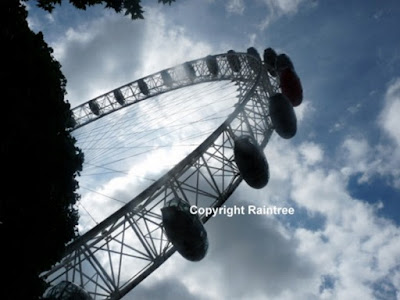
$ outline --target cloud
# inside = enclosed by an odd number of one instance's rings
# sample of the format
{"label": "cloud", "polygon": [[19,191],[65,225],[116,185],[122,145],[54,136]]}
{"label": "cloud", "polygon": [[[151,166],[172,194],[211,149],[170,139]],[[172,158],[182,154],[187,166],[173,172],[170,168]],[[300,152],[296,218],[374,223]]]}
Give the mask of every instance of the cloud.
{"label": "cloud", "polygon": [[264,0],[264,2],[267,7],[268,11],[268,15],[264,20],[259,26],[261,30],[265,30],[271,23],[275,21],[279,18],[286,15],[293,15],[297,13],[300,7],[306,0]]}
{"label": "cloud", "polygon": [[397,78],[391,83],[387,89],[385,97],[385,104],[381,114],[379,120],[380,125],[385,132],[396,144],[400,150],[400,118],[398,117],[400,113],[400,78]]}
{"label": "cloud", "polygon": [[227,12],[231,14],[235,14],[242,15],[245,9],[245,4],[243,0],[229,0],[225,7],[226,7]]}
{"label": "cloud", "polygon": [[[369,174],[368,163],[374,150],[365,138],[347,137],[337,149],[342,154],[328,163],[323,145],[313,141],[306,141],[298,145],[274,135],[269,144],[266,151],[270,166],[271,180],[268,186],[261,190],[252,190],[243,183],[229,200],[228,205],[268,205],[291,206],[307,211],[305,218],[318,214],[325,219],[319,227],[309,228],[286,218],[299,218],[295,215],[283,218],[245,215],[232,217],[218,216],[206,225],[210,242],[209,252],[205,259],[198,263],[187,262],[177,254],[126,297],[127,299],[169,297],[192,299],[233,299],[237,300],[252,299],[352,299],[360,297],[364,299],[374,299],[378,293],[388,299],[395,299],[400,275],[400,255],[397,250],[400,246],[400,228],[388,220],[378,217],[379,206],[373,206],[351,196],[347,188],[349,177],[342,170],[355,170]],[[115,188],[103,192],[118,196],[133,188],[128,182],[110,182],[109,186]],[[306,113],[303,120],[312,116]]]}
{"label": "cloud", "polygon": [[[299,242],[296,252],[301,257],[310,259],[315,267],[314,271],[321,276],[327,275],[333,279],[331,288],[321,289],[321,296],[310,286],[310,292],[323,299],[349,299],[363,295],[367,299],[373,299],[373,283],[385,278],[385,282],[395,284],[399,273],[392,269],[399,266],[400,255],[392,251],[400,241],[400,229],[388,220],[377,217],[377,207],[371,206],[357,199],[352,198],[347,188],[348,179],[341,174],[337,169],[325,167],[322,160],[318,160],[311,166],[304,156],[304,149],[321,148],[315,144],[303,143],[299,148],[299,153],[293,148],[285,150],[282,145],[274,145],[284,163],[278,165],[289,175],[286,179],[291,182],[290,197],[298,206],[303,207],[309,212],[322,214],[325,218],[323,227],[314,231],[300,227],[296,228],[294,236]],[[356,157],[364,156],[366,147],[364,143],[351,145],[352,155]],[[293,296],[284,299],[296,299]],[[322,150],[313,150],[318,153]]]}
{"label": "cloud", "polygon": [[[228,201],[228,205],[246,205],[250,203],[257,205],[275,205],[274,196],[283,197],[278,205],[289,205],[305,209],[311,214],[321,214],[326,219],[321,227],[313,229],[306,228],[298,224],[294,227],[288,225],[285,219],[265,216],[237,215],[233,217],[218,216],[206,225],[210,242],[210,249],[205,259],[198,263],[183,262],[178,253],[173,256],[175,269],[168,265],[168,272],[162,271],[162,276],[175,279],[168,284],[185,285],[195,299],[305,299],[352,299],[360,297],[364,299],[375,299],[378,293],[388,299],[395,299],[400,275],[400,255],[397,250],[400,246],[400,228],[388,220],[377,216],[379,206],[373,206],[352,197],[347,189],[348,178],[338,171],[347,164],[344,160],[336,168],[326,167],[322,146],[314,142],[304,142],[298,147],[294,147],[285,140],[275,139],[268,146],[268,153],[271,169],[271,181],[267,187],[259,191],[249,189],[244,182]],[[365,145],[349,143],[353,156],[363,156]],[[154,279],[149,278],[143,289],[158,288],[159,273]],[[140,286],[131,295],[142,292]],[[284,186],[287,191],[278,191]]]}
{"label": "cloud", "polygon": [[[259,217],[248,215],[240,215],[230,218],[224,216],[213,220],[209,230],[215,253],[214,257],[225,276],[222,277],[221,288],[224,298],[243,299],[253,299],[260,295],[279,298],[289,285],[294,290],[298,290],[312,280],[314,269],[312,261],[299,256],[296,252],[299,242],[278,221],[263,216]],[[230,201],[236,204],[240,204],[246,195],[239,191]],[[258,205],[257,197],[252,203]],[[246,277],[249,280],[241,280]]]}
{"label": "cloud", "polygon": [[398,130],[400,123],[397,116],[400,112],[400,79],[394,79],[388,86],[384,98],[384,105],[376,120],[377,127],[383,134],[379,140],[375,145],[367,139],[367,135],[345,137],[338,153],[339,158],[345,161],[345,166],[341,170],[342,174],[346,176],[361,174],[358,183],[369,183],[374,177],[379,176],[386,178],[389,184],[396,188],[400,189],[400,135]]}
{"label": "cloud", "polygon": [[[177,253],[125,298],[130,299],[256,299],[374,299],[378,294],[387,299],[395,299],[400,283],[400,256],[398,252],[400,245],[400,228],[390,221],[378,216],[380,206],[373,206],[351,196],[348,186],[350,175],[362,173],[366,181],[374,174],[391,175],[394,181],[397,169],[393,158],[399,146],[398,123],[393,111],[397,112],[400,82],[396,80],[388,88],[379,124],[391,143],[374,146],[366,137],[346,136],[341,144],[336,147],[337,156],[329,157],[325,151],[327,146],[311,140],[300,143],[279,139],[275,134],[266,148],[266,154],[270,164],[271,178],[269,185],[265,189],[254,191],[243,183],[227,203],[231,205],[288,205],[296,207],[297,215],[283,218],[272,217],[240,216],[229,218],[222,216],[213,219],[206,225],[210,241],[210,251],[203,261],[196,263],[187,262]],[[128,19],[105,14],[103,18],[85,24],[78,28],[71,28],[54,47],[69,81],[68,90],[72,100],[77,103],[142,76],[190,59],[200,57],[213,52],[212,46],[198,41],[186,30],[174,25],[156,10],[147,10],[146,23],[132,22]],[[122,176],[106,183],[99,191],[122,200],[129,191],[139,189],[132,177]],[[264,1],[271,11],[266,23],[271,22],[282,16],[296,14],[304,1]],[[320,214],[324,221],[313,228],[303,227],[299,215],[300,209],[305,211],[304,219]],[[307,120],[314,111],[310,101],[305,101],[296,111],[299,121]],[[111,203],[103,199],[88,206],[94,214],[107,212],[104,207],[113,208]]]}
{"label": "cloud", "polygon": [[315,143],[311,142],[305,142],[307,143],[303,143],[299,149],[300,152],[304,158],[305,163],[311,165],[313,165],[317,163],[322,161],[323,157],[323,151],[321,147]]}
{"label": "cloud", "polygon": [[193,295],[188,289],[185,285],[178,281],[174,278],[166,278],[157,282],[153,286],[149,287],[145,287],[141,289],[134,293],[134,299],[137,300],[157,299],[172,300],[180,299],[191,300],[197,300],[201,299],[196,295]]}
{"label": "cloud", "polygon": [[[243,184],[228,201],[228,205],[289,205],[305,209],[310,215],[321,214],[325,220],[321,226],[313,229],[305,228],[299,223],[293,227],[288,225],[284,218],[265,217],[245,215],[232,217],[220,216],[210,221],[206,226],[210,241],[210,251],[203,261],[195,264],[179,260],[174,262],[177,270],[170,267],[163,275],[173,278],[177,285],[184,284],[196,299],[351,299],[361,297],[374,300],[378,294],[387,299],[395,299],[400,275],[400,255],[397,250],[400,245],[400,228],[388,220],[377,216],[380,206],[373,206],[351,196],[347,188],[349,177],[342,174],[341,170],[348,167],[353,160],[364,161],[370,154],[370,147],[366,140],[347,139],[339,148],[348,151],[342,154],[352,159],[346,160],[336,160],[331,164],[327,164],[322,145],[308,140],[295,147],[291,142],[274,137],[270,142],[266,150],[271,170],[271,180],[268,186],[261,190],[252,190]],[[159,286],[150,279],[145,288]]]}
{"label": "cloud", "polygon": [[67,96],[73,107],[122,85],[154,72],[182,63],[182,57],[188,60],[208,55],[212,52],[212,47],[207,44],[193,40],[183,28],[172,24],[158,9],[146,8],[146,21],[133,21],[121,15],[112,14],[107,11],[103,13],[103,17],[89,21],[74,28],[69,28],[58,40],[53,43],[54,55],[61,62],[63,72],[67,79]]}
{"label": "cloud", "polygon": [[346,166],[341,170],[344,175],[349,176],[359,173],[363,174],[361,178],[360,178],[358,183],[367,182],[371,176],[371,171],[374,172],[374,171],[371,165],[373,161],[372,149],[368,142],[365,138],[358,138],[347,137],[343,143],[339,154],[346,162]]}

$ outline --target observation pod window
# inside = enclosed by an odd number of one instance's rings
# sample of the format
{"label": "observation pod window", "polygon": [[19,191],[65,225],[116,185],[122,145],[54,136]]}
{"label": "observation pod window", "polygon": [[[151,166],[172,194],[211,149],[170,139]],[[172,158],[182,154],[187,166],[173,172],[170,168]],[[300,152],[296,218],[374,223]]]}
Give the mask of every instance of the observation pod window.
{"label": "observation pod window", "polygon": [[239,72],[241,69],[241,63],[239,59],[234,50],[229,50],[227,53],[227,57],[228,63],[230,67],[233,72]]}
{"label": "observation pod window", "polygon": [[245,134],[243,135],[242,135],[236,138],[237,141],[242,142],[247,142],[251,143],[251,144],[256,146],[259,147],[255,140],[252,136]]}
{"label": "observation pod window", "polygon": [[75,284],[71,282],[67,281],[63,281],[58,284],[47,291],[44,297],[44,299],[55,300],[92,300],[92,298],[87,291]]}
{"label": "observation pod window", "polygon": [[173,84],[173,80],[167,70],[163,70],[160,74],[161,74],[161,77],[165,85],[169,87],[170,88],[171,88]]}
{"label": "observation pod window", "polygon": [[113,93],[115,98],[118,103],[122,106],[125,104],[125,98],[122,93],[121,90],[117,89],[116,91],[115,89]]}
{"label": "observation pod window", "polygon": [[176,207],[183,211],[185,211],[189,212],[190,208],[189,204],[181,199],[177,197],[176,197],[167,203],[165,207]]}
{"label": "observation pod window", "polygon": [[140,92],[146,96],[150,95],[149,94],[149,90],[148,86],[144,80],[142,79],[140,79],[137,81]]}
{"label": "observation pod window", "polygon": [[205,60],[206,60],[206,64],[209,72],[214,76],[218,75],[219,69],[216,57],[211,55],[208,55]]}
{"label": "observation pod window", "polygon": [[89,103],[89,107],[93,114],[96,114],[94,115],[99,116],[100,114],[100,109],[99,104],[94,101],[96,100],[91,100]]}
{"label": "observation pod window", "polygon": [[185,62],[183,65],[186,75],[189,79],[189,80],[193,81],[196,77],[196,73],[192,64],[188,62]]}

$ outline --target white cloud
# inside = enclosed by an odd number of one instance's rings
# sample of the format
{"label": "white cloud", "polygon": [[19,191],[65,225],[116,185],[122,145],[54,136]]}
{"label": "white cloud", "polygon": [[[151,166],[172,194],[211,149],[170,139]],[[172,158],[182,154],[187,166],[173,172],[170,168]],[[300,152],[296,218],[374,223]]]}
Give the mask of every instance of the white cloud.
{"label": "white cloud", "polygon": [[292,15],[297,13],[301,4],[305,2],[304,0],[263,0],[266,5],[268,10],[268,14],[264,20],[259,26],[261,30],[265,30],[271,23],[272,22],[285,15]]}
{"label": "white cloud", "polygon": [[[206,225],[210,240],[210,252],[202,262],[194,264],[187,262],[177,264],[177,270],[169,269],[164,278],[174,278],[178,285],[183,283],[191,292],[195,299],[305,299],[374,299],[378,287],[387,290],[383,292],[386,299],[394,299],[400,275],[400,254],[397,250],[400,246],[400,228],[389,221],[377,216],[378,206],[373,206],[351,197],[347,188],[348,179],[337,170],[346,166],[346,162],[341,161],[337,169],[329,169],[325,167],[322,146],[316,143],[306,142],[295,148],[286,140],[274,138],[268,146],[267,152],[271,169],[271,181],[267,187],[259,191],[252,190],[243,184],[228,202],[232,204],[242,205],[251,201],[257,205],[271,205],[274,197],[278,195],[286,198],[281,199],[280,205],[295,204],[312,214],[320,214],[325,219],[321,227],[315,229],[299,226],[287,228],[285,220],[268,217],[238,216],[230,218],[219,216]],[[365,155],[363,143],[349,143],[353,156]],[[156,284],[150,277],[146,289]],[[144,291],[137,287],[139,295]],[[328,277],[331,284],[325,284]],[[136,291],[131,294],[133,300]],[[278,191],[283,187],[286,191]]]}
{"label": "white cloud", "polygon": [[192,35],[186,31],[183,27],[172,25],[167,20],[164,15],[157,11],[150,10],[152,11],[148,11],[147,22],[142,46],[143,50],[141,58],[142,62],[138,72],[139,76],[144,76],[181,63],[208,55],[213,53],[213,49],[212,46],[203,42],[193,39]]}
{"label": "white cloud", "polygon": [[385,99],[385,105],[382,112],[380,116],[380,124],[383,129],[396,144],[400,150],[400,117],[399,119],[400,111],[400,78],[395,79],[388,88],[386,92]]}
{"label": "white cloud", "polygon": [[[347,189],[349,177],[339,170],[349,168],[368,173],[368,165],[364,165],[371,156],[371,148],[366,139],[349,137],[338,147],[348,159],[337,159],[327,166],[323,146],[315,142],[307,141],[295,147],[291,141],[284,140],[274,135],[266,151],[271,170],[271,181],[265,189],[254,191],[243,184],[228,202],[232,204],[245,205],[250,201],[257,205],[294,205],[305,210],[311,216],[318,214],[323,217],[323,224],[313,229],[300,225],[288,226],[286,220],[268,217],[241,216],[230,218],[221,216],[211,220],[207,226],[210,242],[210,251],[204,260],[195,264],[185,261],[177,254],[147,279],[145,284],[138,286],[126,299],[155,297],[172,285],[171,297],[185,297],[189,299],[290,299],[353,299],[357,298],[374,299],[376,292],[376,286],[380,286],[387,300],[393,298],[399,278],[400,253],[396,250],[400,248],[400,228],[389,221],[377,216],[379,206],[372,206],[352,197]],[[111,182],[104,192],[108,194],[123,194],[126,189],[132,189],[131,182],[117,182],[119,179]],[[326,284],[326,278],[330,278],[330,285]]]}
{"label": "white cloud", "polygon": [[229,0],[227,4],[226,5],[226,9],[228,13],[233,14],[237,14],[242,15],[245,9],[245,4],[243,0]]}
{"label": "white cloud", "polygon": [[315,109],[312,103],[313,102],[308,99],[305,99],[300,106],[295,107],[295,111],[297,120],[299,123],[305,119],[313,114],[314,111],[315,113]]}
{"label": "white cloud", "polygon": [[67,97],[74,106],[91,99],[115,88],[149,74],[181,63],[185,60],[189,60],[208,55],[213,52],[210,45],[192,39],[190,35],[181,27],[174,25],[157,9],[146,8],[146,21],[133,21],[127,17],[105,12],[102,18],[90,21],[75,28],[70,28],[53,45],[55,58],[59,60],[62,66],[62,70],[67,79]]}
{"label": "white cloud", "polygon": [[398,129],[400,125],[400,119],[397,117],[400,113],[400,79],[395,79],[389,84],[384,97],[384,105],[382,110],[377,117],[377,124],[383,135],[375,145],[367,139],[366,134],[361,134],[357,137],[353,136],[347,136],[339,148],[337,154],[340,159],[345,161],[345,165],[340,169],[344,176],[361,175],[358,180],[358,183],[369,183],[375,177],[379,176],[387,179],[387,183],[393,187],[400,189],[400,132]]}
{"label": "white cloud", "polygon": [[343,158],[346,162],[346,166],[341,169],[341,171],[345,176],[349,176],[360,173],[363,175],[359,178],[359,183],[367,182],[376,169],[371,166],[377,164],[373,160],[374,158],[372,153],[373,151],[370,146],[368,142],[364,137],[359,139],[351,137],[347,137],[343,143],[339,151],[340,151],[338,155]]}
{"label": "white cloud", "polygon": [[323,152],[322,148],[318,145],[314,143],[303,143],[300,148],[299,147],[300,152],[304,158],[306,164],[310,165],[314,165],[315,164],[322,161],[323,157]]}
{"label": "white cloud", "polygon": [[51,26],[55,21],[56,14],[55,12],[51,13],[44,12],[44,9],[42,12],[44,19],[41,18],[41,17],[34,13],[32,13],[32,8],[30,4],[26,2],[22,2],[22,5],[24,5],[28,13],[27,21],[30,29],[35,32],[43,31],[47,26]]}
{"label": "white cloud", "polygon": [[[129,295],[133,300],[137,294],[145,300],[161,294],[157,291],[174,288],[170,298],[185,297],[189,299],[308,299],[374,299],[373,285],[383,281],[388,292],[393,294],[393,286],[398,287],[400,282],[399,264],[400,230],[398,226],[376,215],[380,206],[371,206],[360,200],[352,198],[347,188],[349,175],[359,172],[367,175],[371,172],[389,175],[389,161],[384,154],[393,153],[382,145],[373,148],[365,138],[347,137],[337,150],[342,152],[338,158],[332,157],[328,168],[324,145],[307,141],[295,147],[290,141],[280,139],[274,136],[266,150],[271,169],[271,181],[265,189],[254,191],[243,184],[228,202],[237,204],[248,203],[244,200],[268,205],[272,203],[291,204],[303,209],[310,215],[322,215],[323,225],[313,229],[299,225],[290,227],[285,220],[269,217],[255,217],[249,216],[228,218],[220,217],[211,221],[207,226],[210,239],[210,253],[203,261],[195,264],[184,261],[177,253]],[[55,48],[64,67],[69,83],[68,89],[74,101],[83,100],[131,80],[177,63],[211,53],[212,46],[199,42],[182,28],[171,25],[158,11],[147,11],[147,23],[133,23],[127,18],[105,16],[101,19],[70,30],[57,44]],[[396,128],[398,124],[391,111],[398,110],[398,94],[400,82],[396,80],[388,89],[384,110],[381,119],[382,127],[395,144],[400,140]],[[302,1],[265,1],[271,9],[270,21],[285,14],[289,15],[297,12]],[[127,176],[108,182],[101,191],[109,195],[128,195],[127,190],[138,189]],[[306,100],[296,111],[299,120],[305,120],[313,110]],[[103,199],[89,208],[95,213],[105,206],[112,206]],[[330,277],[331,285],[323,283]]]}

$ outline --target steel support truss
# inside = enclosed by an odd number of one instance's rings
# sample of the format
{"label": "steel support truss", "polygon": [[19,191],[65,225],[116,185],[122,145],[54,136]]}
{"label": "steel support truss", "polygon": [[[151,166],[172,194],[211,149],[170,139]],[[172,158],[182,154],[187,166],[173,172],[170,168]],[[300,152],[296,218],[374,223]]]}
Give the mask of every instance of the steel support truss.
{"label": "steel support truss", "polygon": [[[161,178],[128,203],[95,227],[69,244],[62,260],[42,276],[53,286],[63,280],[71,281],[84,288],[95,299],[120,299],[149,275],[174,253],[175,249],[168,240],[163,229],[160,209],[169,201],[176,196],[198,207],[220,207],[233,192],[242,180],[234,160],[233,153],[234,139],[244,134],[251,134],[264,149],[273,130],[269,115],[268,97],[280,90],[276,79],[269,76],[261,62],[243,53],[237,53],[241,66],[241,72],[233,72],[229,65],[226,54],[216,55],[219,69],[218,75],[214,76],[210,74],[204,59],[189,62],[196,72],[196,78],[188,79],[180,66],[168,70],[174,81],[173,86],[165,86],[159,72],[144,78],[150,91],[147,96],[142,94],[136,81],[120,88],[126,100],[125,106],[119,105],[111,92],[94,99],[100,107],[101,115],[94,115],[86,103],[72,110],[78,127],[82,126],[116,110],[170,90],[208,81],[223,80],[233,80],[238,86],[238,102],[234,111],[221,126],[214,131],[202,144]],[[204,216],[200,216],[204,224],[208,219]]]}

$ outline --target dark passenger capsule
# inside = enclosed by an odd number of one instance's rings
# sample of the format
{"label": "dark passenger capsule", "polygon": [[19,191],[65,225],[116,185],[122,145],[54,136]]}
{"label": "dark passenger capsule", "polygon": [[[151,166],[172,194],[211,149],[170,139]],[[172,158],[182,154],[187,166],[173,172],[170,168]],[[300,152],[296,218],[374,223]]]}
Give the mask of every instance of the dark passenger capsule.
{"label": "dark passenger capsule", "polygon": [[137,81],[140,92],[146,96],[150,95],[149,94],[149,90],[148,87],[146,83],[143,79],[140,79]]}
{"label": "dark passenger capsule", "polygon": [[219,70],[219,69],[216,57],[211,55],[208,55],[206,58],[206,63],[208,70],[212,75],[216,76],[218,74]]}
{"label": "dark passenger capsule", "polygon": [[234,50],[229,50],[227,53],[227,57],[228,63],[233,72],[239,72],[241,68],[241,64],[239,59]]}
{"label": "dark passenger capsule", "polygon": [[297,121],[295,113],[292,105],[289,100],[285,95],[279,93],[269,98],[270,108],[270,112],[271,120],[276,132],[283,138],[287,139],[291,138],[296,134],[297,130]]}
{"label": "dark passenger capsule", "polygon": [[170,74],[169,74],[167,70],[163,70],[161,73],[161,76],[164,83],[167,87],[171,88],[173,84],[173,81]]}
{"label": "dark passenger capsule", "polygon": [[183,65],[185,72],[187,77],[192,81],[196,78],[196,73],[194,69],[193,65],[188,62],[185,62]]}
{"label": "dark passenger capsule", "polygon": [[265,65],[266,65],[268,72],[272,75],[270,76],[276,77],[277,73],[276,72],[276,65],[277,55],[275,51],[271,48],[267,48],[264,50],[264,54],[263,56]]}
{"label": "dark passenger capsule", "polygon": [[192,261],[198,261],[204,258],[208,249],[208,240],[206,231],[198,215],[189,212],[190,207],[188,203],[178,198],[175,198],[166,204],[167,205],[161,209],[163,225],[167,236],[178,252],[186,259]]}
{"label": "dark passenger capsule", "polygon": [[282,93],[283,94],[287,97],[288,97],[293,106],[297,106],[301,104],[303,99],[303,92],[302,85],[300,79],[296,73],[296,72],[290,69],[284,69],[280,74],[280,86]]}
{"label": "dark passenger capsule", "polygon": [[[254,72],[258,72],[260,68],[261,64],[256,62],[255,60],[248,57],[248,62],[250,66]],[[258,52],[254,47],[251,47],[247,49],[247,53],[255,58],[260,62],[261,62],[261,58]]]}
{"label": "dark passenger capsule", "polygon": [[79,286],[71,282],[67,281],[61,281],[61,282],[48,290],[45,294],[44,299],[55,300],[92,300],[92,298],[89,294],[89,293]]}
{"label": "dark passenger capsule", "polygon": [[245,135],[235,139],[234,149],[234,153],[235,161],[241,174],[243,178],[249,186],[258,189],[263,188],[268,183],[269,179],[269,169],[267,161],[265,156],[261,148],[257,144],[255,140],[251,136]]}
{"label": "dark passenger capsule", "polygon": [[122,106],[125,104],[125,98],[122,93],[121,90],[118,89],[113,91],[114,96],[117,102]]}
{"label": "dark passenger capsule", "polygon": [[100,108],[98,104],[99,103],[97,103],[93,100],[92,99],[89,103],[89,107],[93,114],[96,114],[94,115],[99,116],[100,114]]}

